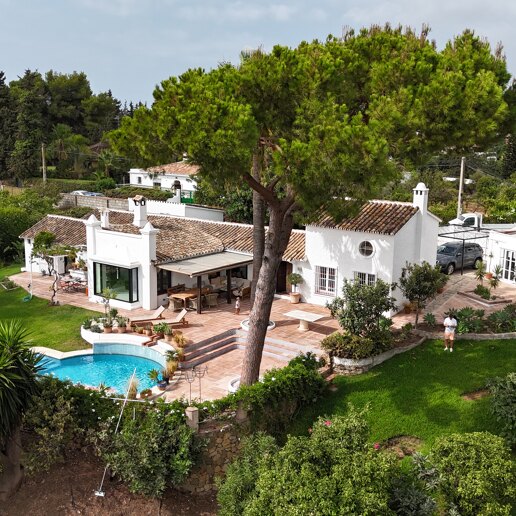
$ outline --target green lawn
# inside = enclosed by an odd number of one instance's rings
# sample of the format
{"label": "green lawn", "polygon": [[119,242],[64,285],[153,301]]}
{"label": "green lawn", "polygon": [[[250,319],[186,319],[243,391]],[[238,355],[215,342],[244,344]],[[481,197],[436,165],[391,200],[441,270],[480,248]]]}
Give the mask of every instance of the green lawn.
{"label": "green lawn", "polygon": [[[0,320],[21,319],[29,330],[34,345],[47,347],[62,351],[69,351],[87,348],[88,344],[80,337],[80,325],[86,317],[98,316],[98,313],[67,305],[50,307],[47,300],[34,297],[30,302],[22,302],[27,293],[22,287],[12,291],[5,291],[0,286]],[[11,266],[0,268],[0,277],[20,272],[20,264]]]}
{"label": "green lawn", "polygon": [[415,349],[397,356],[363,375],[347,377],[338,376],[333,383],[339,388],[336,392],[330,392],[314,406],[308,407],[297,417],[291,429],[294,434],[306,434],[314,419],[320,415],[345,414],[349,402],[359,408],[369,404],[368,420],[372,430],[372,440],[379,441],[398,435],[412,435],[423,439],[426,449],[436,437],[456,432],[487,431],[497,433],[497,424],[490,413],[489,397],[474,401],[467,401],[460,397],[462,393],[475,390],[484,386],[488,378],[505,375],[509,372],[516,371],[516,340],[494,340],[490,341],[458,341],[453,354],[442,350],[442,341],[429,341]]}

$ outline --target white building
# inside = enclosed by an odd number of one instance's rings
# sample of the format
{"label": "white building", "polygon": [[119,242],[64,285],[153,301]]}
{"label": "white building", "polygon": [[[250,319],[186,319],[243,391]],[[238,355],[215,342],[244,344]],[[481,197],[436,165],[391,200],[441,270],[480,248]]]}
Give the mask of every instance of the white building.
{"label": "white building", "polygon": [[198,165],[193,165],[184,160],[183,161],[151,167],[147,169],[140,169],[138,168],[129,170],[129,177],[130,185],[134,186],[172,190],[181,190],[183,197],[190,197],[197,185],[194,176],[198,173],[199,169]]}
{"label": "white building", "polygon": [[513,229],[499,230],[490,230],[489,235],[486,252],[487,266],[487,271],[494,272],[494,266],[500,265],[502,270],[501,281],[512,285],[516,284],[516,225]]}
{"label": "white building", "polygon": [[[224,284],[228,303],[231,295],[231,285],[248,286],[252,275],[252,225],[161,215],[148,215],[145,199],[136,197],[133,213],[104,210],[99,219],[93,215],[86,220],[49,215],[21,235],[25,242],[27,268],[29,267],[32,242],[37,233],[44,230],[55,233],[57,242],[84,248],[88,266],[88,292],[92,302],[100,300],[98,296],[104,288],[114,289],[119,294],[112,305],[130,309],[137,308],[154,309],[167,300],[167,290],[179,284],[200,289],[204,286]],[[439,219],[427,211],[428,189],[421,182],[414,190],[414,203],[374,201],[365,204],[356,217],[336,223],[325,215],[304,230],[293,231],[277,275],[276,288],[277,293],[288,292],[287,275],[291,272],[299,272],[305,281],[299,286],[304,302],[323,305],[340,294],[344,280],[357,278],[365,284],[381,279],[389,283],[397,281],[407,263],[435,262]],[[398,300],[403,301],[399,293],[394,291]]]}

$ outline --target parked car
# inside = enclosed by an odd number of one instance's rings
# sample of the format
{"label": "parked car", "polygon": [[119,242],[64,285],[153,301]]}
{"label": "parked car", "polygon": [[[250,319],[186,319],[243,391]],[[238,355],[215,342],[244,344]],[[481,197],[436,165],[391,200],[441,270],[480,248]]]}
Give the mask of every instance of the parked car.
{"label": "parked car", "polygon": [[454,242],[447,242],[437,248],[437,264],[440,265],[442,271],[450,275],[458,268],[464,265],[464,267],[476,267],[478,263],[482,261],[483,257],[483,249],[479,244],[466,242],[464,245],[464,257],[462,256],[463,246],[462,241],[458,241]]}
{"label": "parked car", "polygon": [[89,194],[89,192],[84,190],[74,190],[76,191],[71,191],[70,194],[73,195],[85,196]]}
{"label": "parked car", "polygon": [[95,197],[104,195],[102,193],[85,191],[86,190],[76,190],[69,193],[73,195],[84,196],[95,196]]}

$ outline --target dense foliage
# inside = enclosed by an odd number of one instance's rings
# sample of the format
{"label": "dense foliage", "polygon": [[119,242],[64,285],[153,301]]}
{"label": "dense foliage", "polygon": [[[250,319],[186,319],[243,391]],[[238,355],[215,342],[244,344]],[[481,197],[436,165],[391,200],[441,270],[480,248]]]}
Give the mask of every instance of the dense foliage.
{"label": "dense foliage", "polygon": [[[23,76],[7,84],[4,73],[0,71],[0,180],[8,178],[22,179],[41,175],[41,144],[46,144],[46,159],[49,170],[54,170],[62,177],[81,177],[95,168],[99,168],[108,175],[117,171],[116,165],[107,170],[102,163],[102,149],[96,149],[93,145],[104,139],[104,134],[117,127],[120,119],[133,114],[133,104],[123,106],[109,91],[93,94],[86,74],[82,72],[63,74],[50,70],[44,76],[37,71],[26,70]],[[126,160],[116,156],[115,162],[126,166]]]}
{"label": "dense foliage", "polygon": [[241,385],[237,392],[229,395],[224,398],[200,404],[201,414],[216,416],[229,409],[241,408],[249,411],[251,431],[264,430],[279,437],[283,435],[294,414],[303,406],[313,404],[320,398],[326,387],[326,382],[317,369],[324,364],[316,356],[310,353],[293,358],[286,367],[279,369],[272,369],[266,372],[259,382],[249,386]]}
{"label": "dense foliage", "polygon": [[484,516],[507,515],[511,514],[511,506],[516,500],[516,480],[515,467],[503,438],[484,432],[465,434],[455,434],[437,439],[430,454],[430,460],[435,466],[439,472],[440,482],[440,491],[450,508],[454,507],[462,516]]}
{"label": "dense foliage", "polygon": [[[250,442],[244,449],[243,456],[232,466],[218,498],[222,514],[264,515],[269,514],[295,515],[300,514],[389,514],[388,504],[390,498],[391,478],[397,467],[393,456],[379,452],[372,444],[367,442],[369,430],[361,414],[353,410],[347,417],[320,418],[314,424],[309,437],[288,437],[286,444],[276,454],[274,444],[261,437]],[[234,495],[238,492],[242,494],[240,500]],[[261,456],[256,453],[257,449],[263,450]]]}
{"label": "dense foliage", "polygon": [[508,443],[512,448],[516,447],[516,372],[511,372],[506,377],[493,379],[489,382],[488,386],[492,396],[491,401],[491,407],[493,415],[499,423],[501,433],[506,439]]}
{"label": "dense foliage", "polygon": [[475,309],[471,307],[464,307],[453,312],[458,322],[457,331],[459,334],[472,333],[479,333],[488,330],[494,333],[516,332],[516,304],[508,304],[503,309],[493,312],[485,318],[485,311],[481,309]]}

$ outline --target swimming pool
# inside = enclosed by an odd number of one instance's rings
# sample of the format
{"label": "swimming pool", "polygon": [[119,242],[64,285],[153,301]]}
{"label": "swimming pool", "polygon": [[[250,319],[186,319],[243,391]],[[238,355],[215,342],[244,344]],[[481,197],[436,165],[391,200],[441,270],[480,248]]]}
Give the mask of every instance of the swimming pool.
{"label": "swimming pool", "polygon": [[164,365],[148,358],[125,354],[107,354],[95,353],[66,358],[61,360],[49,357],[44,357],[42,374],[52,374],[62,380],[70,380],[75,383],[80,383],[87,386],[98,387],[101,383],[121,394],[126,392],[128,381],[136,367],[136,376],[139,380],[138,391],[151,387],[155,385],[148,377],[148,372],[153,369],[162,370]]}

